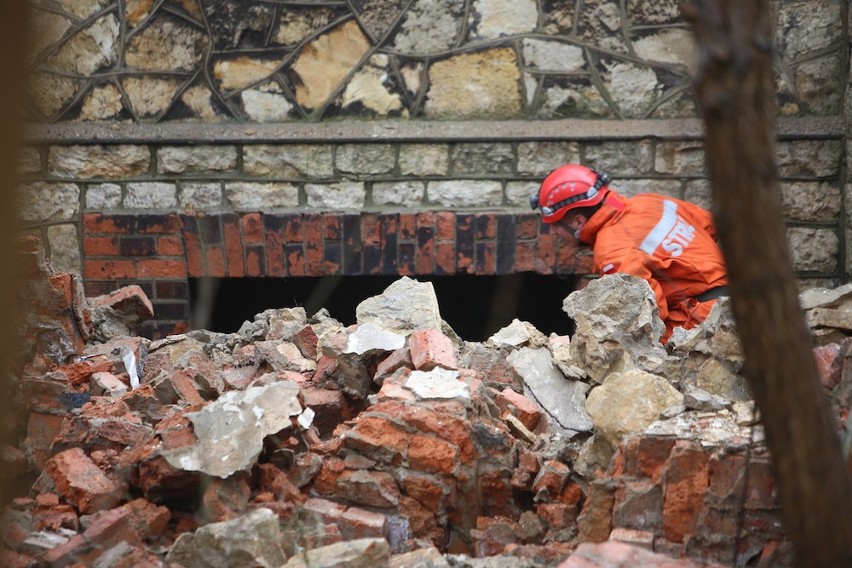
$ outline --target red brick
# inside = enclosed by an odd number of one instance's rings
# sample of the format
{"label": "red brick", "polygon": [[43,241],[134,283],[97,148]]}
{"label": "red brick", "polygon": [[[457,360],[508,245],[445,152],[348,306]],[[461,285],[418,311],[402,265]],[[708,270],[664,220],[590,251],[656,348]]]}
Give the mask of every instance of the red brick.
{"label": "red brick", "polygon": [[227,276],[232,277],[240,277],[245,276],[245,267],[243,255],[243,247],[239,223],[236,217],[231,215],[223,218],[222,223],[223,228],[225,249],[227,260]]}
{"label": "red brick", "polygon": [[408,213],[400,213],[399,218],[399,225],[398,232],[399,238],[404,240],[413,239],[416,237],[416,218],[414,214]]}
{"label": "red brick", "polygon": [[407,453],[410,442],[411,436],[387,419],[361,414],[352,428],[346,433],[344,441],[345,445],[354,449],[373,459],[394,465],[399,464]]}
{"label": "red brick", "polygon": [[144,547],[139,535],[133,527],[126,510],[119,508],[108,511],[96,517],[83,534],[71,538],[68,543],[52,549],[40,557],[40,561],[47,565],[64,566],[71,564],[86,566],[90,565],[108,549],[121,543],[126,543],[133,547],[140,548]]}
{"label": "red brick", "polygon": [[458,369],[458,364],[454,348],[450,339],[438,330],[434,329],[428,329],[414,331],[409,337],[408,344],[413,364],[415,369],[427,371],[439,367],[450,369]]}
{"label": "red brick", "polygon": [[116,237],[104,236],[85,236],[83,243],[83,249],[85,257],[108,256],[118,256],[118,240]]}
{"label": "red brick", "polygon": [[555,502],[561,494],[568,480],[570,473],[570,468],[561,462],[553,460],[547,460],[542,465],[533,483],[533,492],[538,502]]}
{"label": "red brick", "polygon": [[261,213],[246,213],[241,216],[241,224],[243,239],[246,244],[260,244],[264,242],[262,218]]}
{"label": "red brick", "polygon": [[538,236],[539,228],[539,218],[537,214],[532,215],[528,214],[524,215],[515,215],[516,229],[516,238],[521,239],[533,239]]}
{"label": "red brick", "polygon": [[594,274],[594,266],[593,257],[591,249],[587,247],[578,249],[574,263],[575,271],[579,274]]}
{"label": "red brick", "polygon": [[286,272],[283,248],[283,237],[279,231],[271,230],[268,226],[265,234],[266,272],[268,276],[281,277],[286,276]]}
{"label": "red brick", "polygon": [[561,503],[540,503],[535,506],[535,512],[549,528],[559,530],[573,527],[577,525],[577,509],[576,505],[569,505]]}
{"label": "red brick", "polygon": [[497,225],[496,216],[492,213],[477,215],[475,221],[475,229],[474,238],[478,241],[496,238]]}
{"label": "red brick", "polygon": [[83,224],[85,233],[99,233],[101,234],[124,233],[128,232],[127,228],[117,225],[113,216],[105,216],[98,213],[88,213],[83,215]]}
{"label": "red brick", "polygon": [[813,353],[822,385],[829,390],[833,390],[841,381],[846,348],[836,343],[826,344],[813,348]]}
{"label": "red brick", "polygon": [[557,251],[556,263],[557,273],[575,273],[576,257],[578,249],[578,243],[576,239],[572,237],[564,239],[557,237]]}
{"label": "red brick", "polygon": [[675,443],[674,438],[644,437],[646,436],[632,438],[624,445],[625,461],[625,474],[629,476],[642,476],[649,477],[655,483],[659,482],[664,467],[671,453]]}
{"label": "red brick", "polygon": [[294,276],[296,277],[307,276],[306,269],[306,260],[303,245],[287,245],[285,249],[287,272],[288,276]]}
{"label": "red brick", "polygon": [[548,274],[552,273],[557,261],[557,252],[558,240],[555,234],[543,234],[539,236],[537,246],[536,272],[543,274]]}
{"label": "red brick", "polygon": [[437,243],[435,246],[435,269],[437,274],[454,274],[456,271],[456,256],[455,243]]}
{"label": "red brick", "polygon": [[302,218],[301,215],[285,215],[285,221],[283,235],[285,243],[295,244],[296,243],[303,243],[304,241]]}
{"label": "red brick", "polygon": [[315,413],[313,424],[319,432],[320,436],[324,438],[330,436],[339,424],[351,417],[351,413],[343,393],[338,390],[321,389],[307,383],[302,389],[302,393],[305,406],[312,408]]}
{"label": "red brick", "polygon": [[262,248],[258,246],[254,247],[248,248],[245,251],[245,275],[249,277],[255,277],[264,276],[264,252]]}
{"label": "red brick", "polygon": [[496,244],[488,242],[490,243],[476,243],[476,250],[475,273],[478,275],[493,275],[496,271]]}
{"label": "red brick", "polygon": [[437,241],[455,241],[456,214],[446,211],[440,211],[435,214],[435,237]]}
{"label": "red brick", "polygon": [[400,480],[401,486],[405,494],[415,499],[428,510],[436,512],[444,511],[444,506],[445,496],[449,497],[455,489],[448,487],[447,483],[443,482],[441,477],[414,472],[407,473],[402,475]]}
{"label": "red brick", "polygon": [[418,434],[414,434],[411,439],[408,452],[408,460],[411,467],[415,470],[434,473],[454,474],[459,464],[459,449],[452,444],[437,437]]}
{"label": "red brick", "polygon": [[374,376],[374,380],[381,382],[385,378],[389,376],[399,369],[404,368],[414,369],[410,351],[408,347],[403,347],[393,352],[379,363]]}
{"label": "red brick", "polygon": [[387,531],[387,518],[383,515],[379,513],[365,510],[357,507],[351,507],[341,514],[337,522],[337,525],[344,540],[353,540],[361,538],[382,538],[386,537]]}
{"label": "red brick", "polygon": [[177,260],[155,259],[141,259],[137,261],[137,275],[141,278],[183,278],[187,277],[187,267],[186,263],[183,259]]}
{"label": "red brick", "polygon": [[186,250],[187,269],[189,277],[197,277],[205,275],[204,264],[204,256],[202,252],[200,242],[196,233],[184,233],[184,239]]}
{"label": "red brick", "polygon": [[703,504],[704,496],[709,486],[709,456],[700,446],[684,441],[677,441],[663,473],[664,485],[663,523],[664,535],[667,540],[678,543],[683,541],[686,536],[694,534],[698,527],[698,520]]}
{"label": "red brick", "polygon": [[214,277],[226,277],[226,267],[225,254],[221,245],[208,245],[206,248],[206,275]]}
{"label": "red brick", "polygon": [[86,514],[114,507],[121,501],[124,491],[117,483],[107,477],[81,448],[72,448],[56,455],[47,462],[45,472],[53,481],[58,493],[82,513]]}
{"label": "red brick", "polygon": [[[133,313],[138,319],[143,320],[150,319],[154,314],[153,304],[139,285],[128,285],[106,295],[94,297],[90,300],[98,306],[110,308],[120,313]],[[138,351],[138,347],[134,350]]]}
{"label": "red brick", "polygon": [[414,265],[415,274],[426,274],[430,275],[435,273],[435,244],[433,239],[429,238],[423,242],[418,242],[415,254],[415,267]]}
{"label": "red brick", "polygon": [[515,249],[514,272],[530,272],[535,270],[536,264],[536,259],[535,242],[517,242]]}
{"label": "red brick", "polygon": [[611,480],[602,479],[596,480],[589,484],[589,490],[586,501],[580,514],[577,519],[579,531],[578,538],[579,542],[607,542],[612,529],[612,516],[615,488]]}
{"label": "red brick", "polygon": [[324,225],[324,230],[323,237],[327,240],[340,240],[342,236],[342,221],[341,214],[327,213],[323,215]]}
{"label": "red brick", "polygon": [[38,470],[43,469],[50,455],[50,449],[54,440],[60,432],[63,420],[63,416],[36,412],[30,412],[27,425],[27,436],[24,443],[26,450]]}
{"label": "red brick", "polygon": [[162,236],[157,239],[157,256],[184,256],[183,240],[178,236]]}
{"label": "red brick", "polygon": [[372,244],[376,245],[380,244],[381,238],[381,229],[378,215],[371,213],[363,213],[361,216],[361,240],[363,244]]}
{"label": "red brick", "polygon": [[112,280],[125,279],[132,279],[136,277],[136,271],[133,261],[127,260],[112,260],[108,261],[100,260],[93,260],[86,258],[84,271],[86,279],[108,279]]}
{"label": "red brick", "polygon": [[537,405],[524,396],[507,387],[502,392],[498,394],[495,400],[496,404],[502,411],[510,413],[521,421],[528,430],[534,431],[541,417],[541,412]]}

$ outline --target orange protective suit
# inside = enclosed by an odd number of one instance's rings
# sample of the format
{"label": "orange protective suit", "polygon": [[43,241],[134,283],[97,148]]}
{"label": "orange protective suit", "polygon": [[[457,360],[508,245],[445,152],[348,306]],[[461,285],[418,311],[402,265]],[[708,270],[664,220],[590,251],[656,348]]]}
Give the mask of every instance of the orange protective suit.
{"label": "orange protective suit", "polygon": [[625,273],[641,277],[648,281],[656,296],[660,316],[666,325],[666,332],[661,341],[667,341],[674,327],[689,328],[705,320],[716,300],[700,302],[695,298],[714,288],[727,285],[727,273],[722,254],[716,242],[716,233],[711,212],[693,204],[658,194],[641,194],[627,200],[611,190],[599,208],[579,231],[578,238],[594,247],[594,269],[601,274]]}

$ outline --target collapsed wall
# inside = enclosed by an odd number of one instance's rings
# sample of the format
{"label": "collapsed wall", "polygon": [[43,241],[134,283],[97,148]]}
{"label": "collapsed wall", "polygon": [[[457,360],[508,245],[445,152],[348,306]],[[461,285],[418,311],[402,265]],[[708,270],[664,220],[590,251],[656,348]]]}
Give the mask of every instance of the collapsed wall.
{"label": "collapsed wall", "polygon": [[[3,512],[3,565],[182,566],[295,566],[317,555],[360,555],[374,564],[405,566],[426,554],[434,566],[475,565],[478,558],[502,559],[506,566],[552,566],[587,553],[590,543],[616,541],[672,557],[702,563],[788,565],[790,560],[761,429],[739,372],[742,361],[727,302],[723,300],[705,324],[691,331],[679,330],[665,347],[658,343],[662,328],[649,287],[641,280],[620,275],[602,278],[566,298],[564,309],[578,323],[575,337],[546,336],[517,320],[484,343],[465,342],[443,321],[431,285],[404,278],[358,306],[356,324],[347,328],[322,311],[309,318],[302,308],[267,310],[230,335],[200,330],[155,341],[127,335],[118,323],[140,317],[146,298],[136,290],[112,298],[86,299],[58,285],[75,277],[49,273],[34,244],[24,255],[34,267],[33,282],[45,280],[55,291],[23,328],[28,334],[50,320],[49,336],[65,338],[47,350],[39,343],[23,357],[18,390],[28,423],[19,448],[6,448],[3,461],[16,467],[16,480],[30,475],[30,490]],[[816,350],[827,389],[834,389],[838,413],[847,413],[851,376],[844,368],[848,341],[837,342],[835,327]],[[812,324],[843,312],[843,291],[808,300]]]}

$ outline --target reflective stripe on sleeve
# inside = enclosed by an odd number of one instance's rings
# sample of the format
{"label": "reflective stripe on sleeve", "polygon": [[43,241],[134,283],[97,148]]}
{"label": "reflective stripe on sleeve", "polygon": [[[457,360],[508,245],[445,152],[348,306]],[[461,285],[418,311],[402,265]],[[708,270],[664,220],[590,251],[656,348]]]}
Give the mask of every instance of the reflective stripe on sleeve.
{"label": "reflective stripe on sleeve", "polygon": [[655,227],[650,231],[641,244],[640,249],[651,256],[665,237],[674,227],[677,221],[677,203],[666,199],[663,203],[663,212],[662,216]]}

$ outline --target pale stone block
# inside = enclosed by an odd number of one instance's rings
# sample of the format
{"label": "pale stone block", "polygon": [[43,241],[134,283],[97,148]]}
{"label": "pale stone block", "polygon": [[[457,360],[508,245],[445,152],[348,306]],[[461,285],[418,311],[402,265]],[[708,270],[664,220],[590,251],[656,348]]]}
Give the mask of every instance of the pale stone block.
{"label": "pale stone block", "polygon": [[53,146],[49,148],[48,159],[48,172],[53,176],[85,179],[96,178],[124,178],[142,175],[148,172],[152,154],[146,145],[76,145],[74,146]]}
{"label": "pale stone block", "polygon": [[240,182],[236,183],[226,183],[225,188],[225,197],[228,203],[235,209],[239,211],[261,211],[273,208],[288,208],[298,206],[299,202],[298,188],[294,185],[289,183],[261,183]]}
{"label": "pale stone block", "polygon": [[511,144],[505,143],[460,143],[452,147],[450,161],[452,175],[463,175],[467,174],[478,175],[483,175],[501,173],[511,173],[514,169],[515,160]]}
{"label": "pale stone block", "polygon": [[48,117],[53,117],[69,104],[76,94],[81,82],[69,78],[45,73],[34,72],[28,81],[30,88],[28,93],[37,109],[44,115]]}
{"label": "pale stone block", "polygon": [[231,171],[236,169],[238,152],[237,147],[232,145],[222,146],[214,146],[165,146],[157,149],[157,167],[158,173],[188,173],[211,172]]}
{"label": "pale stone block", "polygon": [[556,168],[566,164],[580,162],[580,146],[577,142],[548,141],[544,142],[525,142],[519,143],[517,148],[518,158],[517,170],[519,174],[530,174],[544,177]]}
{"label": "pale stone block", "polygon": [[249,89],[244,91],[240,94],[244,110],[251,120],[262,123],[269,122],[281,122],[286,120],[289,116],[293,106],[283,94],[272,92],[266,92],[256,89]]}
{"label": "pale stone block", "polygon": [[296,144],[294,145],[249,145],[243,147],[243,168],[246,174],[257,176],[287,178],[302,178],[315,179],[332,177],[334,173],[331,146],[326,144]]}
{"label": "pale stone block", "polygon": [[433,63],[429,68],[430,87],[428,91],[424,109],[425,116],[431,118],[485,118],[489,119],[516,118],[521,115],[522,103],[520,88],[521,73],[515,51],[507,46],[474,53],[463,53]]}
{"label": "pale stone block", "polygon": [[780,183],[783,213],[788,219],[797,221],[828,222],[836,221],[840,215],[841,207],[841,190],[836,184],[828,182],[813,182],[797,181]]}
{"label": "pale stone block", "polygon": [[616,179],[610,186],[621,195],[627,197],[632,197],[641,193],[657,193],[671,197],[677,198],[681,198],[682,190],[682,185],[680,181],[675,179]]}
{"label": "pale stone block", "polygon": [[659,32],[641,37],[633,42],[633,46],[636,53],[641,59],[648,61],[659,62],[683,66],[691,70],[694,66],[695,52],[695,44],[691,30],[678,28],[671,28]]}
{"label": "pale stone block", "polygon": [[166,111],[172,103],[182,82],[176,79],[164,78],[156,76],[131,76],[122,80],[123,86],[134,112],[139,116],[144,118],[154,116]]}
{"label": "pale stone block", "polygon": [[838,268],[839,240],[836,229],[804,227],[795,227],[787,229],[787,234],[793,261],[794,269],[798,271],[833,272]]}
{"label": "pale stone block", "polygon": [[622,176],[645,175],[652,173],[654,169],[654,143],[650,140],[640,140],[642,141],[590,143],[585,146],[585,165],[608,173],[615,179]]}
{"label": "pale stone block", "polygon": [[787,59],[794,59],[806,53],[817,51],[829,47],[841,38],[843,32],[842,3],[835,0],[813,0],[811,1],[780,2],[776,30],[776,49]]}
{"label": "pale stone block", "polygon": [[336,164],[339,171],[347,173],[362,174],[376,174],[387,173],[393,170],[396,160],[396,150],[394,145],[388,144],[343,144],[337,149]]}
{"label": "pale stone block", "polygon": [[703,143],[699,141],[685,141],[681,142],[662,142],[657,145],[655,164],[655,170],[659,173],[679,175],[701,175],[705,174],[704,151]]}
{"label": "pale stone block", "polygon": [[222,186],[218,183],[182,183],[179,195],[179,201],[181,208],[195,210],[208,210],[218,208],[222,206]]}
{"label": "pale stone block", "polygon": [[331,184],[306,184],[305,189],[308,207],[337,210],[344,209],[359,209],[363,207],[366,199],[366,191],[363,183],[345,181]]}
{"label": "pale stone block", "polygon": [[506,200],[508,205],[520,207],[529,208],[529,198],[534,195],[538,195],[540,187],[540,182],[508,182],[506,185]]}
{"label": "pale stone block", "polygon": [[501,0],[475,0],[473,8],[478,17],[475,21],[473,33],[479,37],[486,38],[496,38],[501,36],[518,34],[533,31],[538,24],[538,10],[536,0],[515,0],[508,2]]}
{"label": "pale stone block", "polygon": [[117,56],[116,44],[118,39],[120,26],[118,20],[114,14],[108,14],[74,34],[64,43],[60,49],[46,60],[46,65],[49,69],[82,75],[90,75],[101,69],[108,67],[115,63]]}
{"label": "pale stone block", "polygon": [[395,37],[393,46],[395,50],[409,53],[424,54],[441,52],[452,48],[455,43],[459,25],[463,25],[462,18],[464,6],[456,0],[417,0],[409,7],[401,27]]}
{"label": "pale stone block", "polygon": [[54,225],[47,228],[47,235],[50,253],[49,256],[52,266],[56,271],[82,273],[82,267],[79,238],[76,225],[70,224],[63,224],[61,225]]}
{"label": "pale stone block", "polygon": [[706,209],[711,210],[713,203],[711,182],[707,179],[688,180],[685,185],[684,200],[688,201]]}
{"label": "pale stone block", "polygon": [[502,184],[497,181],[455,180],[453,181],[431,181],[427,183],[427,198],[429,202],[448,207],[485,207],[502,205],[503,197]]}
{"label": "pale stone block", "polygon": [[523,40],[524,63],[528,67],[543,71],[548,71],[566,73],[576,72],[584,68],[586,63],[583,50],[576,46],[561,42],[527,38]]}
{"label": "pale stone block", "polygon": [[800,101],[806,104],[808,113],[822,115],[841,114],[845,87],[844,74],[844,66],[841,58],[836,53],[831,55],[802,63],[796,69],[794,79],[796,91]]}
{"label": "pale stone block", "polygon": [[41,162],[41,155],[38,149],[30,147],[24,147],[19,150],[17,164],[17,172],[21,174],[36,173],[40,172],[42,167]]}
{"label": "pale stone block", "polygon": [[631,118],[641,118],[647,111],[659,95],[662,86],[658,81],[657,75],[652,68],[620,62],[609,67],[608,72],[603,75],[603,82],[611,97],[623,116]]}
{"label": "pale stone block", "polygon": [[841,162],[843,143],[839,140],[794,140],[790,141],[779,141],[776,145],[779,174],[783,177],[805,176],[824,177],[833,177],[838,175]]}
{"label": "pale stone block", "polygon": [[177,207],[177,190],[176,185],[172,183],[154,182],[127,183],[127,193],[124,200],[125,207],[132,209],[165,209]]}
{"label": "pale stone block", "polygon": [[119,89],[112,84],[105,85],[93,88],[85,97],[79,118],[82,121],[106,120],[116,116],[123,110],[123,103]]}
{"label": "pale stone block", "polygon": [[203,32],[181,20],[158,18],[152,21],[131,38],[125,50],[125,60],[127,65],[138,69],[150,71],[164,70],[192,72],[203,59],[208,40]]}
{"label": "pale stone block", "polygon": [[409,207],[415,207],[422,203],[425,193],[425,183],[418,181],[398,181],[396,182],[377,182],[373,184],[372,195],[372,200],[375,205],[395,205]]}
{"label": "pale stone block", "polygon": [[69,183],[34,182],[29,184],[24,184],[18,187],[17,191],[18,207],[21,218],[26,221],[64,221],[75,220],[79,211],[79,205],[80,189],[75,183]]}
{"label": "pale stone block", "polygon": [[92,184],[88,185],[85,191],[85,205],[87,210],[100,210],[117,209],[121,206],[122,189],[119,185],[110,183]]}
{"label": "pale stone block", "polygon": [[401,144],[399,148],[399,166],[401,175],[428,176],[447,176],[449,165],[449,147],[445,144],[425,144],[415,143],[413,144]]}

